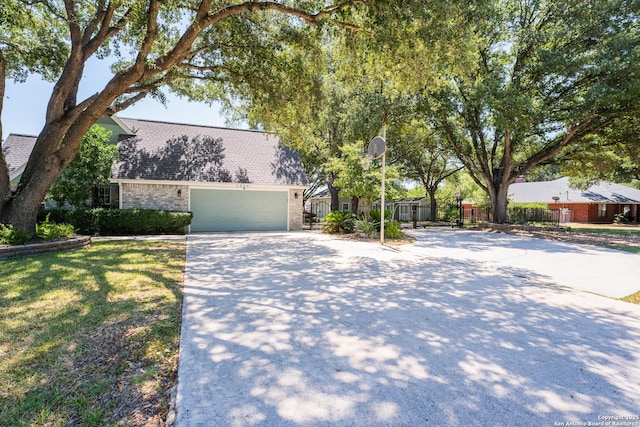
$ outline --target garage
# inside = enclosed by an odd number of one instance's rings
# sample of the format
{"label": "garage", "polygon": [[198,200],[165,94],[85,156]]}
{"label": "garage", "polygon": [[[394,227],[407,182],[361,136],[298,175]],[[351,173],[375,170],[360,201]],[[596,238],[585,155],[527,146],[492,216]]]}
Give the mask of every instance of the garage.
{"label": "garage", "polygon": [[218,190],[207,189],[190,189],[190,209],[193,214],[190,232],[255,231],[286,231],[288,222],[288,193],[284,191]]}

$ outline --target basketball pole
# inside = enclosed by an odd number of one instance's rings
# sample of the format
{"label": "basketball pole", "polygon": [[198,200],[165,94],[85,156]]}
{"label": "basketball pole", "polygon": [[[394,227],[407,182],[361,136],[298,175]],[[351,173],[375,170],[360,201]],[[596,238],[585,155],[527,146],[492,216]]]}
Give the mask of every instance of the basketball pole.
{"label": "basketball pole", "polygon": [[[380,243],[384,245],[384,236],[385,214],[385,174],[386,152],[386,147],[382,154],[382,167],[381,190],[381,218],[380,239]],[[385,142],[386,140],[386,116],[383,124],[382,137]]]}

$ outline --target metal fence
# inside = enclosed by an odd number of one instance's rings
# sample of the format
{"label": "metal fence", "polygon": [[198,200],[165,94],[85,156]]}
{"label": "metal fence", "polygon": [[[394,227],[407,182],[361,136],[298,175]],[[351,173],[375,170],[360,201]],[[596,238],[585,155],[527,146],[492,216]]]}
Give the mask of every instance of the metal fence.
{"label": "metal fence", "polygon": [[[513,206],[508,208],[507,213],[507,222],[518,224],[526,224],[533,223],[540,224],[557,225],[562,222],[567,222],[569,215],[561,210],[554,210],[542,208],[526,208]],[[483,209],[476,206],[465,205],[462,210],[463,212],[463,219],[465,223],[492,222],[493,218],[490,209]],[[440,221],[444,222],[451,221],[455,222],[458,218],[459,213],[455,206],[445,205],[439,205],[436,214],[436,221]],[[393,211],[393,219],[402,222],[412,222],[414,219],[414,212],[411,205],[395,205]],[[322,220],[326,214],[330,212],[330,205],[325,202],[317,202],[311,204],[311,212],[315,220]],[[431,210],[430,206],[416,206],[415,213],[415,218],[417,222],[424,222],[430,220]]]}

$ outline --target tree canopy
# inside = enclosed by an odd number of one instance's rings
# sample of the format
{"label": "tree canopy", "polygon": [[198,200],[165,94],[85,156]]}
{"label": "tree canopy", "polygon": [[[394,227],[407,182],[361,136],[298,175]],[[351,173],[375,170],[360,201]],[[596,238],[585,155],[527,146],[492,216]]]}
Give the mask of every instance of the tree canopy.
{"label": "tree canopy", "polygon": [[61,206],[68,203],[76,207],[84,207],[92,204],[92,193],[95,187],[109,184],[108,179],[113,165],[118,156],[117,146],[109,143],[109,132],[100,126],[94,125],[82,139],[81,147],[73,160],[51,187],[49,196]]}
{"label": "tree canopy", "polygon": [[[18,76],[27,72],[46,74],[56,82],[47,106],[45,122],[17,188],[9,187],[7,162],[0,160],[0,221],[31,231],[35,226],[37,208],[52,184],[73,159],[85,134],[102,115],[118,113],[148,95],[163,100],[162,87],[201,101],[221,100],[230,103],[234,100],[249,97],[268,106],[292,101],[286,97],[295,92],[292,88],[303,80],[302,55],[320,42],[313,28],[328,24],[349,28],[349,17],[362,1],[354,0],[333,4],[314,0],[282,1],[248,1],[240,3],[234,1],[206,0],[184,2],[84,0],[48,0],[29,2],[9,0],[0,7],[4,34],[0,36],[0,69],[9,76]],[[93,57],[105,57],[109,55],[122,58],[113,67],[113,76],[100,90],[84,99],[78,99],[78,91],[87,61]],[[37,41],[32,49],[22,52],[20,38]]]}
{"label": "tree canopy", "polygon": [[492,204],[494,221],[503,222],[506,218],[507,191],[509,185],[520,175],[567,149],[583,146],[589,137],[599,133],[612,132],[620,121],[631,115],[637,115],[640,98],[640,34],[637,3],[620,0],[596,1],[485,1],[466,19],[476,36],[469,45],[474,54],[474,66],[466,71],[449,74],[446,84],[426,94],[426,109],[439,130],[447,139],[478,185],[488,194]]}

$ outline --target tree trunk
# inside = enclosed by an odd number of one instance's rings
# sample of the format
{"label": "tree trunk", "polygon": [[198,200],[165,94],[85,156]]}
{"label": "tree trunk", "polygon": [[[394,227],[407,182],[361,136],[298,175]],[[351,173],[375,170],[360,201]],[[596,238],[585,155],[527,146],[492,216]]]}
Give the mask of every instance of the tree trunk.
{"label": "tree trunk", "polygon": [[328,173],[326,181],[331,200],[330,207],[330,211],[336,211],[340,209],[339,202],[339,197],[338,190],[333,184],[335,177],[335,173]]}
{"label": "tree trunk", "polygon": [[358,213],[359,203],[359,199],[361,199],[357,196],[352,196],[351,201],[351,210],[353,214],[357,215]]}
{"label": "tree trunk", "polygon": [[40,197],[35,193],[22,193],[23,197],[14,198],[3,204],[0,213],[0,223],[11,224],[16,228],[28,231],[35,235],[35,228],[37,220],[37,214],[44,196]]}
{"label": "tree trunk", "polygon": [[499,184],[497,185],[488,187],[489,198],[491,202],[492,222],[500,224],[504,224],[507,220],[507,215],[508,193],[509,184]]}
{"label": "tree trunk", "polygon": [[[0,118],[0,207],[10,196],[10,183],[9,172],[4,154],[1,147],[3,140],[2,121]],[[3,103],[5,94],[6,80],[6,64],[4,56],[0,49],[0,117],[2,116],[3,108]],[[1,217],[0,218],[0,222],[2,222]]]}
{"label": "tree trunk", "polygon": [[430,213],[429,220],[432,221],[436,221],[437,219],[437,201],[435,196],[436,190],[430,191],[430,189],[426,189],[427,193],[430,198]]}

